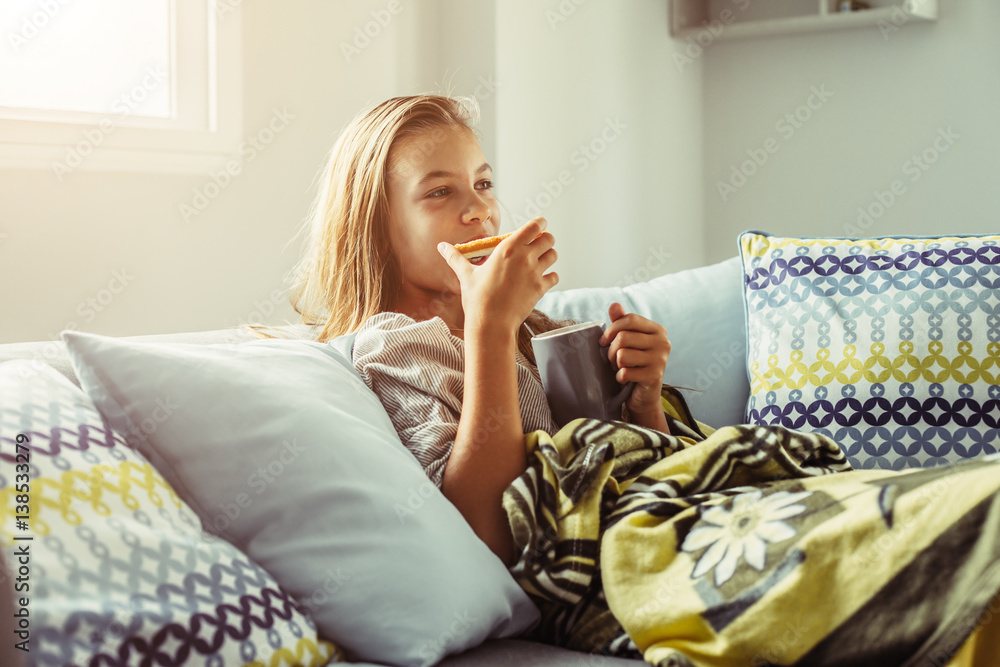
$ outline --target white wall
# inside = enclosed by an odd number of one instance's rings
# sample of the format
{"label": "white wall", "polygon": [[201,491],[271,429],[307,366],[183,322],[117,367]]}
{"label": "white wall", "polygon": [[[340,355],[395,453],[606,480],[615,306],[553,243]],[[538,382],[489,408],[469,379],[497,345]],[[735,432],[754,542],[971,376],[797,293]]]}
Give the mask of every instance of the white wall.
{"label": "white wall", "polygon": [[[668,38],[665,0],[402,0],[402,11],[348,63],[341,49],[389,0],[243,1],[245,135],[258,132],[279,107],[296,117],[197,218],[187,225],[177,211],[209,177],[78,170],[59,184],[51,171],[0,169],[0,342],[53,339],[66,327],[117,336],[217,329],[252,320],[278,324],[295,319],[282,280],[301,252],[299,242],[289,243],[313,201],[315,176],[340,129],[360,108],[392,96],[447,88],[481,100],[483,148],[495,168],[506,231],[536,212],[545,215],[558,239],[560,288],[627,283],[732,257],[739,231],[753,227],[781,234],[848,235],[858,228],[858,207],[875,209],[895,180],[905,190],[866,230],[869,234],[995,233],[1000,191],[992,182],[1000,129],[994,117],[1000,105],[1000,4],[987,0],[941,0],[941,18],[935,23],[912,23],[884,38],[876,28],[718,43],[682,70],[673,62],[686,43]],[[770,137],[780,149],[724,202],[716,186]],[[775,122],[806,103],[814,86],[833,93],[790,137]],[[957,140],[915,181],[911,157],[933,149],[938,132],[950,127]],[[603,152],[590,162],[579,149],[591,142]],[[127,275],[123,290],[114,275]]]}
{"label": "white wall", "polygon": [[624,284],[703,264],[701,136],[701,63],[679,72],[671,58],[674,46],[668,32],[667,3],[662,0],[587,0],[505,0],[497,3],[497,78],[499,82],[497,121],[497,191],[507,210],[506,231],[541,213],[556,237],[558,289]]}
{"label": "white wall", "polygon": [[430,91],[474,97],[479,105],[481,116],[478,124],[481,145],[488,161],[496,154],[496,94],[498,89],[495,68],[495,0],[400,0],[407,2],[408,11],[401,15],[400,37],[396,43],[399,72],[399,94],[418,94]]}
{"label": "white wall", "polygon": [[[505,229],[561,170],[570,170],[574,181],[543,211],[558,239],[560,288],[631,282],[702,263],[700,134],[701,92],[700,64],[682,75],[672,66],[664,0],[401,0],[402,10],[349,61],[341,50],[390,0],[248,0],[242,3],[245,136],[264,128],[277,107],[295,117],[200,214],[186,224],[178,209],[208,182],[208,174],[180,175],[77,170],[60,184],[50,170],[0,169],[0,343],[55,339],[67,328],[119,336],[218,329],[252,321],[281,324],[295,319],[283,280],[300,254],[301,240],[290,242],[308,212],[315,192],[315,177],[341,128],[360,108],[396,95],[443,90],[477,97],[482,105],[482,148],[495,167],[501,200],[510,206]],[[579,145],[596,140],[610,118],[628,126],[583,173],[571,160]],[[545,11],[569,13],[553,30]]]}
{"label": "white wall", "polygon": [[[313,196],[313,180],[342,125],[361,107],[396,93],[398,72],[394,44],[404,12],[349,64],[338,45],[353,38],[353,29],[371,19],[370,9],[385,7],[385,2],[330,2],[326,0],[286,0],[282,2],[243,1],[244,91],[245,135],[255,134],[268,123],[275,107],[295,115],[288,125],[201,214],[185,224],[177,209],[208,181],[208,175],[137,174],[78,170],[59,183],[50,170],[0,170],[0,249],[0,342],[57,339],[61,329],[72,328],[110,335],[131,335],[219,329],[251,319],[280,322],[293,316],[281,281],[299,254],[298,244],[286,245],[307,213]],[[116,271],[127,274],[124,290],[113,278]],[[272,317],[254,315],[274,310]]]}
{"label": "white wall", "polygon": [[[718,261],[737,254],[736,234],[746,229],[760,229],[778,234],[820,236],[986,233],[999,231],[1000,188],[995,185],[1000,129],[996,114],[1000,106],[1000,4],[992,0],[940,0],[940,19],[934,23],[911,22],[885,35],[876,27],[796,36],[715,43],[705,52],[704,153],[706,262]],[[732,168],[749,159],[747,152],[759,149],[772,137],[780,148],[724,202],[716,184],[731,180]],[[833,95],[815,109],[794,133],[776,128],[777,121],[807,102],[812,87],[824,88]],[[859,219],[858,207],[879,213],[879,195],[888,205],[880,218]],[[936,161],[924,171],[911,159],[925,152]],[[950,128],[956,137],[950,145],[943,139],[933,148],[940,131]],[[894,180],[901,195],[891,194]]]}

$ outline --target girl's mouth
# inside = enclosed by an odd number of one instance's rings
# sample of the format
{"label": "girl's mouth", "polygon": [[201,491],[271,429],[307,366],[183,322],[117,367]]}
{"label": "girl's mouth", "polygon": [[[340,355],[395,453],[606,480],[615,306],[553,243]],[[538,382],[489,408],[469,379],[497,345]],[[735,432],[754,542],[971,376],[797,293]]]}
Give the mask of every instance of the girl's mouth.
{"label": "girl's mouth", "polygon": [[475,258],[468,260],[474,265],[479,266],[483,264],[487,259],[486,255],[480,257]]}

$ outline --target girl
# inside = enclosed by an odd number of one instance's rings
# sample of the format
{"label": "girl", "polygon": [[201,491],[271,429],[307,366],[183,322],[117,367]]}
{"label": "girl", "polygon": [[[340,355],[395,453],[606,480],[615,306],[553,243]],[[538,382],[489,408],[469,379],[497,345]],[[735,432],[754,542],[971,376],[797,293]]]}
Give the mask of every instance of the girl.
{"label": "girl", "polygon": [[[594,442],[604,453],[578,457],[574,480],[598,484],[583,504],[557,494],[561,487],[541,478],[542,528],[566,508],[590,519],[570,522],[580,532],[560,551],[541,534],[529,559],[519,561],[503,498],[531,488],[517,478],[538,473],[539,447],[529,467],[524,438],[556,433],[534,362],[529,336],[562,326],[533,307],[556,284],[554,239],[542,217],[527,221],[484,260],[468,262],[453,245],[499,232],[500,212],[485,159],[472,126],[475,110],[452,98],[424,95],[389,99],[354,118],[334,145],[311,222],[311,240],[292,302],[304,323],[321,326],[320,343],[354,331],[353,363],[364,381],[381,399],[401,439],[482,540],[511,570],[544,568],[544,591],[559,604],[545,611],[540,637],[573,648],[642,657],[655,664],[692,664],[688,655],[708,656],[700,664],[761,664],[772,659],[783,664],[898,664],[903,657],[941,650],[949,658],[963,641],[962,657],[996,665],[1000,632],[969,628],[933,609],[966,609],[978,614],[997,587],[992,568],[1000,542],[990,518],[1000,516],[1000,477],[986,460],[932,472],[852,471],[833,440],[772,427],[737,425],[685,441],[685,421],[668,422],[661,401],[662,381],[671,346],[663,327],[611,303],[604,341],[619,383],[637,382],[622,416],[649,430],[636,438],[656,445],[629,452],[628,443]],[[950,509],[945,503],[921,504],[914,489],[952,473],[969,509]],[[939,538],[921,547],[921,567],[913,567],[912,538],[897,539],[895,525],[915,525],[930,531]],[[802,633],[775,648],[781,621],[804,620]],[[860,568],[849,567],[852,550],[879,548]],[[641,468],[632,454],[657,463]],[[610,614],[612,594],[623,615]],[[621,465],[608,465],[608,456],[622,456]],[[635,547],[654,544],[648,555]]]}
{"label": "girl", "polygon": [[[501,217],[492,182],[492,170],[479,145],[473,124],[477,111],[474,102],[430,94],[390,99],[358,115],[341,134],[329,159],[311,221],[311,244],[298,273],[302,276],[292,304],[305,323],[323,325],[319,343],[357,330],[352,360],[364,381],[381,399],[401,439],[482,540],[509,566],[515,559],[512,537],[502,502],[503,491],[526,469],[524,432],[540,429],[553,434],[557,429],[545,400],[529,337],[572,322],[554,322],[533,307],[541,296],[557,284],[555,240],[543,217],[528,221],[484,260],[468,261],[453,245],[499,233]],[[664,327],[612,303],[609,309],[610,322],[603,341],[620,383],[637,382],[624,411],[631,423],[669,432],[659,398],[670,345]]]}

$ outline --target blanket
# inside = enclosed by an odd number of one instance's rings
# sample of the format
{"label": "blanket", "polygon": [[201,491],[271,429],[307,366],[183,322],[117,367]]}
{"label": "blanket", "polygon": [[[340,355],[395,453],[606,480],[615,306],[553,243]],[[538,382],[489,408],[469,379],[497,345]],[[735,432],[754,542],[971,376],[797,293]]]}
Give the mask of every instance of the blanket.
{"label": "blanket", "polygon": [[693,419],[678,391],[665,384],[661,396],[671,435],[618,421],[577,419],[552,436],[541,430],[525,434],[529,468],[505,491],[504,503],[519,555],[510,572],[543,612],[531,638],[586,652],[641,658],[660,667],[751,665],[1000,665],[1000,628],[992,616],[1000,610],[1000,460],[997,455],[935,468],[904,471],[852,470],[840,448],[829,437],[772,426],[738,425],[715,430]]}

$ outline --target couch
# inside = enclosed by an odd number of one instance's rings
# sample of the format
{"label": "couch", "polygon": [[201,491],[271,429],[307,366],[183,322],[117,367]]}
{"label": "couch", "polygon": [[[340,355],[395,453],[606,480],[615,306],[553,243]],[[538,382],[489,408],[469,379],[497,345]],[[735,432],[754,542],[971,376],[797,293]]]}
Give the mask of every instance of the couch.
{"label": "couch", "polygon": [[[300,325],[281,326],[282,336],[301,345],[294,355],[274,357],[278,344],[261,342],[243,328],[187,333],[114,338],[64,331],[63,340],[0,345],[0,441],[5,463],[13,461],[7,454],[15,441],[15,431],[45,410],[23,408],[20,413],[10,392],[3,393],[5,384],[29,391],[36,385],[20,385],[12,371],[15,367],[22,377],[41,366],[57,372],[70,383],[50,383],[53,392],[67,394],[83,386],[100,411],[99,422],[121,436],[114,443],[128,446],[110,450],[129,465],[134,479],[146,480],[148,496],[173,498],[175,492],[189,502],[175,501],[170,525],[213,547],[213,557],[227,563],[239,563],[238,571],[252,569],[274,608],[282,610],[289,626],[282,632],[297,637],[301,656],[306,643],[316,665],[316,642],[308,643],[302,638],[319,627],[336,627],[338,634],[330,637],[338,647],[327,646],[325,656],[347,648],[340,656],[360,664],[430,664],[453,665],[585,665],[642,664],[642,661],[587,654],[525,640],[521,635],[538,618],[510,579],[483,555],[485,546],[473,536],[456,534],[465,529],[457,513],[432,485],[418,482],[422,472],[414,460],[398,453],[403,447],[383,433],[388,420],[367,388],[349,379],[354,367],[348,362],[353,336],[348,335],[322,346],[314,341],[316,329]],[[635,312],[665,325],[673,346],[664,381],[683,388],[688,407],[698,420],[712,427],[743,423],[750,417],[755,423],[784,425],[824,432],[841,442],[854,467],[902,468],[935,465],[997,451],[1000,380],[996,380],[1000,362],[1000,351],[994,335],[1000,328],[1000,283],[994,275],[1000,268],[996,237],[987,237],[972,253],[986,265],[971,277],[985,287],[985,295],[973,296],[971,301],[990,314],[987,324],[970,323],[966,316],[976,308],[963,310],[954,324],[940,321],[948,306],[938,307],[942,294],[910,294],[919,281],[907,283],[896,276],[886,283],[858,278],[860,272],[852,263],[859,255],[850,242],[839,240],[791,240],[750,232],[741,236],[741,255],[712,265],[671,274],[623,287],[586,288],[555,291],[545,295],[537,307],[554,318],[570,318],[578,321],[607,320],[607,308],[614,300],[623,304],[628,312]],[[349,480],[333,490],[310,486],[309,470],[288,472],[267,482],[269,489],[282,489],[281,494],[267,493],[238,504],[240,487],[228,487],[230,471],[240,470],[240,456],[253,457],[257,441],[275,442],[285,432],[275,426],[264,438],[253,439],[258,433],[244,431],[251,423],[264,430],[275,424],[291,430],[295,422],[285,422],[268,412],[271,401],[301,389],[303,401],[312,393],[333,397],[355,415],[357,423],[343,426],[355,441],[366,426],[381,423],[386,456],[379,466],[398,466],[400,498],[377,532],[354,524],[347,514],[336,514],[342,504],[356,516],[360,508],[373,508],[372,501]],[[830,344],[831,312],[850,322],[833,333],[842,334],[851,359],[841,362],[842,369],[879,360],[881,342],[894,323],[885,324],[882,310],[865,315],[876,297],[871,297],[853,317],[842,307],[827,307],[839,289],[854,300],[858,283],[883,300],[887,294],[896,298],[903,327],[900,348],[910,354],[913,342],[927,342],[911,314],[929,311],[930,348],[937,354],[941,341],[969,340],[971,329],[978,336],[986,326],[993,342],[982,353],[987,359],[978,363],[975,379],[983,384],[978,404],[966,396],[975,383],[967,378],[954,385],[963,398],[949,398],[957,411],[973,415],[953,418],[962,423],[957,436],[942,426],[947,420],[932,416],[933,426],[926,433],[913,435],[912,419],[893,432],[884,426],[897,416],[891,413],[916,401],[917,408],[939,412],[950,391],[945,374],[929,385],[932,396],[913,398],[914,387],[922,391],[917,380],[900,383],[904,395],[893,397],[891,380],[880,376],[871,382],[872,397],[865,402],[857,400],[854,387],[833,372],[822,380],[802,380],[791,371],[785,371],[776,360],[786,354],[806,371],[827,368],[826,352],[840,343]],[[321,536],[326,542],[318,546],[341,548],[348,537],[354,552],[344,556],[352,563],[374,560],[389,547],[395,549],[384,562],[404,567],[432,568],[440,566],[465,584],[454,584],[454,596],[443,602],[444,615],[439,613],[430,597],[443,588],[441,581],[419,581],[411,574],[396,581],[392,590],[374,595],[366,587],[379,587],[376,579],[360,574],[331,579],[323,592],[303,602],[297,571],[314,565],[303,556]],[[861,258],[861,265],[871,270],[918,271],[922,260],[934,272],[951,257],[957,268],[952,271],[951,280],[964,280],[968,242],[959,239],[955,250],[941,250],[941,243],[926,239],[914,242],[896,238],[881,245],[875,242],[867,264]],[[299,532],[278,501],[299,492],[303,506],[327,507],[332,518],[323,531]],[[170,397],[150,393],[143,383],[148,372],[195,399],[186,416],[170,416]],[[340,373],[338,382],[300,384],[284,376],[296,369],[305,369],[324,364]],[[419,623],[433,621],[443,630],[417,652],[411,651],[415,632],[425,631]],[[106,641],[124,641],[143,614],[136,605],[116,636],[103,636]],[[243,435],[226,459],[217,452],[232,446],[218,430],[218,424],[224,422],[229,432]],[[95,568],[116,554],[83,541],[78,547],[97,553]],[[331,469],[342,464],[362,478],[364,462],[324,459]],[[478,622],[447,621],[459,615],[455,605],[481,605],[469,616]],[[375,533],[397,530],[406,531],[402,542],[378,542]],[[830,261],[849,274],[840,285],[830,288]],[[446,542],[458,553],[470,555],[448,562],[450,555],[434,552],[436,542]],[[70,475],[74,463],[56,457],[52,474]],[[252,653],[272,639],[247,640],[240,650]],[[831,408],[828,392],[834,385],[844,398]],[[874,318],[875,332],[857,329],[857,321]],[[338,455],[347,459],[370,448],[344,448]],[[59,654],[36,664],[61,664],[70,648]],[[57,643],[64,640],[54,628],[42,640]],[[13,544],[8,533],[4,545],[8,560],[13,554]],[[191,638],[190,646],[204,653],[212,643],[200,644]],[[815,386],[815,399],[807,400],[801,388]],[[488,578],[490,587],[488,595],[475,588]],[[466,566],[469,559],[490,567],[482,570]],[[254,353],[237,364],[231,361],[248,350]],[[806,277],[811,270],[819,275],[810,286]],[[164,439],[177,448],[168,452],[163,445]],[[959,297],[965,300],[971,287],[965,286]],[[899,258],[915,259],[917,269]],[[208,505],[216,507],[214,516],[205,512]],[[860,349],[860,362],[854,362],[855,348]],[[282,458],[293,445],[285,441]],[[313,419],[305,411],[295,419]],[[13,480],[0,479],[0,490]],[[785,279],[795,275],[791,290]],[[82,539],[92,540],[92,535],[84,530]],[[148,394],[141,398],[134,396],[141,389]],[[885,377],[902,372],[898,366]],[[43,395],[35,399],[40,405],[47,399]],[[207,367],[220,370],[209,374],[203,370]],[[323,499],[338,501],[325,506]],[[902,255],[892,255],[901,245]],[[278,450],[267,450],[274,459]],[[433,563],[440,555],[443,565]],[[808,324],[811,317],[820,325]],[[944,439],[940,447],[934,438]],[[452,528],[440,528],[447,521]],[[253,359],[252,369],[245,359]],[[906,439],[916,437],[916,445]],[[947,371],[955,374],[957,365]]]}
{"label": "couch", "polygon": [[[691,392],[690,405],[703,422],[718,424],[740,421],[749,388],[740,355],[746,342],[740,303],[740,260],[735,257],[720,264],[682,272],[623,287],[560,290],[546,295],[537,306],[552,317],[607,321],[607,309],[612,301],[620,301],[629,312],[635,312],[666,325],[673,347],[666,380],[701,391]],[[511,637],[492,637],[469,649],[439,661],[443,665],[503,664],[588,665],[636,664],[640,661],[581,653]],[[0,344],[0,369],[12,361],[33,367],[44,364],[80,387],[81,383],[64,340]],[[120,340],[155,345],[169,344],[231,346],[257,339],[244,328],[238,327],[223,330],[124,337]],[[12,417],[14,406],[3,405],[7,417],[0,424],[3,447],[11,446],[18,421]],[[313,340],[317,329],[297,324],[277,328],[290,339]],[[348,354],[353,336],[346,336],[330,345]],[[37,664],[56,664],[59,658],[53,658]],[[17,400],[7,394],[7,403]],[[30,655],[42,658],[37,650]]]}

